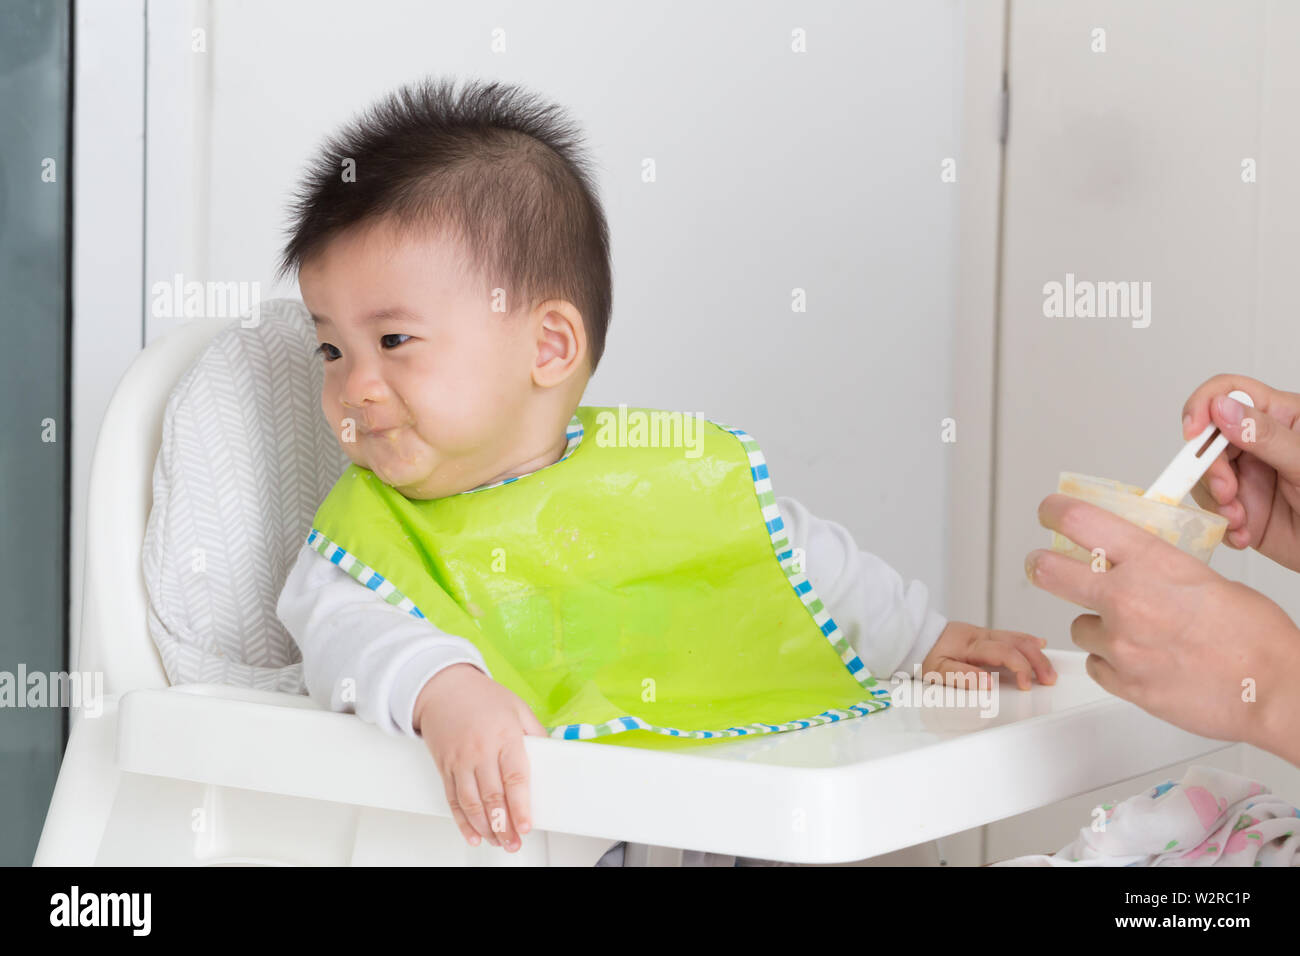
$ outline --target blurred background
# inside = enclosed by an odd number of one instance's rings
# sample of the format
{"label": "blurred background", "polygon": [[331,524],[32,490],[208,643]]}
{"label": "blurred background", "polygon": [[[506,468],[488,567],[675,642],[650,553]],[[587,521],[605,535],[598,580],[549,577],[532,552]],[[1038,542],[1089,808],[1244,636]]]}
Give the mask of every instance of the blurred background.
{"label": "blurred background", "polygon": [[[1022,558],[1049,540],[1034,511],[1065,469],[1147,485],[1181,446],[1181,403],[1215,372],[1241,372],[1286,390],[1300,390],[1294,282],[1300,255],[1300,6],[1278,0],[969,0],[603,3],[284,0],[9,0],[0,5],[0,381],[10,413],[3,422],[1,671],[75,669],[87,472],[103,412],[123,371],[144,346],[182,320],[154,317],[151,288],[174,280],[259,282],[262,298],[297,295],[296,284],[273,282],[289,193],[320,140],[392,88],[428,75],[493,78],[523,84],[566,107],[585,129],[612,235],[616,303],[606,354],[586,402],[687,409],[747,429],[765,446],[777,491],[848,527],[860,546],[928,585],[935,607],[949,617],[1035,633],[1066,649],[1075,609],[1027,584]],[[0,709],[0,864],[31,862],[67,728],[62,711]],[[1055,847],[1096,795],[954,837],[953,862],[979,862]],[[1045,317],[1044,284],[1076,280],[1151,284],[1144,319]],[[1300,585],[1264,559],[1220,548],[1212,567],[1265,592],[1300,620]],[[1214,760],[1283,783],[1269,757],[1235,746]]]}

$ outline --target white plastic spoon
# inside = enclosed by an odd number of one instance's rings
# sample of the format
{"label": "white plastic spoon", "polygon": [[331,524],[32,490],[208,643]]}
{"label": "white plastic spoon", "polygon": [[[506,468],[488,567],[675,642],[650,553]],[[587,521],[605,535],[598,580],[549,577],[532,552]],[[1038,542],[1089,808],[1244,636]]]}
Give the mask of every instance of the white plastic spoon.
{"label": "white plastic spoon", "polygon": [[[1198,436],[1188,441],[1142,497],[1169,504],[1178,505],[1228,445],[1228,440],[1212,422]],[[1229,397],[1247,406],[1254,407],[1252,398],[1243,391],[1235,390],[1229,393]]]}

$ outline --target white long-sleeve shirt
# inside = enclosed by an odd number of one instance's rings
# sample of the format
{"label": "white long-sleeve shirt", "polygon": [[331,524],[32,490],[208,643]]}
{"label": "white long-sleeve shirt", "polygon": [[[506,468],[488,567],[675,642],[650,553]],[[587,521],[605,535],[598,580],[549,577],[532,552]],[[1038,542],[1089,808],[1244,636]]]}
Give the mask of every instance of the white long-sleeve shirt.
{"label": "white long-sleeve shirt", "polygon": [[[276,613],[302,651],[304,679],[311,697],[334,711],[351,712],[391,733],[419,736],[412,728],[415,702],[425,684],[441,670],[456,663],[470,663],[492,676],[477,649],[467,640],[441,632],[431,624],[389,604],[305,543],[279,597]],[[814,517],[794,498],[776,498],[792,547],[804,549],[804,570],[837,626],[845,633],[870,673],[883,682],[902,669],[910,675],[934,644],[948,621],[928,605],[928,589],[918,580],[905,585],[900,575],[880,558],[858,549],[849,532],[839,524]]]}

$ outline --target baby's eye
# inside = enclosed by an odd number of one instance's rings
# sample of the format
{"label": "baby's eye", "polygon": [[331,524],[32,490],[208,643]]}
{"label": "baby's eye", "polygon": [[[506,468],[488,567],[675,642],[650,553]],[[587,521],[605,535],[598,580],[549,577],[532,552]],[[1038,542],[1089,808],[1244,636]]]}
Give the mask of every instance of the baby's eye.
{"label": "baby's eye", "polygon": [[327,350],[333,349],[337,351],[334,347],[328,343],[322,343],[314,350],[314,354],[322,355],[325,362],[330,362],[336,360],[336,356],[335,358],[330,357]]}
{"label": "baby's eye", "polygon": [[[381,342],[385,339],[397,338],[408,339],[412,337],[409,335],[398,333],[391,333],[381,337]],[[400,345],[401,343],[396,343]]]}

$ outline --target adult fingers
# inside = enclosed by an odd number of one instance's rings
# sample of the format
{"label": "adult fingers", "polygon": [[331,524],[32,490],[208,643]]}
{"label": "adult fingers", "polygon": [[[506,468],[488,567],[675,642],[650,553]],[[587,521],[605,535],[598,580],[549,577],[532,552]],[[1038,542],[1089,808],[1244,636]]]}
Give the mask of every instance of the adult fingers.
{"label": "adult fingers", "polygon": [[1239,521],[1229,520],[1229,528],[1225,536],[1233,546],[1242,548],[1259,545],[1273,517],[1274,506],[1273,501],[1279,474],[1274,468],[1255,457],[1252,453],[1241,456],[1239,467],[1241,483],[1237,500],[1231,504],[1240,509]]}
{"label": "adult fingers", "polygon": [[1211,421],[1210,403],[1216,396],[1225,396],[1231,391],[1240,389],[1250,395],[1256,409],[1293,420],[1300,410],[1297,406],[1297,396],[1276,390],[1258,380],[1237,374],[1219,374],[1208,379],[1194,390],[1185,403],[1182,409],[1184,439],[1189,440],[1201,432]]}
{"label": "adult fingers", "polygon": [[[1216,459],[1202,476],[1194,488],[1202,488],[1218,504],[1224,504],[1233,500],[1236,496],[1239,483],[1237,473],[1225,455],[1221,455]],[[1232,451],[1240,455],[1240,449],[1229,446]]]}
{"label": "adult fingers", "polygon": [[[1247,511],[1244,503],[1236,498],[1237,480],[1233,475],[1233,497],[1224,501],[1222,491],[1214,491],[1206,487],[1206,477],[1193,487],[1191,492],[1193,499],[1201,508],[1225,518],[1228,523],[1227,532],[1242,528],[1247,520]],[[1228,533],[1225,533],[1225,542],[1231,547],[1235,547]],[[1217,484],[1211,486],[1218,488]],[[1214,464],[1220,464],[1221,460]]]}
{"label": "adult fingers", "polygon": [[1085,668],[1090,677],[1105,690],[1113,695],[1127,699],[1126,695],[1121,692],[1121,681],[1118,671],[1108,662],[1104,658],[1091,653],[1085,660]]}
{"label": "adult fingers", "polygon": [[1090,553],[1099,547],[1104,551],[1106,560],[1112,564],[1120,564],[1148,550],[1153,542],[1157,540],[1154,536],[1124,519],[1090,503],[1062,494],[1050,494],[1039,504],[1038,515],[1040,524],[1059,533]]}
{"label": "adult fingers", "polygon": [[1084,664],[1087,672],[1103,689],[1116,696],[1132,701],[1130,682],[1113,662],[1114,652],[1102,619],[1095,615],[1081,615],[1071,622],[1071,637],[1076,645],[1090,653]]}
{"label": "adult fingers", "polygon": [[1109,661],[1110,650],[1106,640],[1104,624],[1101,617],[1095,614],[1086,614],[1076,617],[1071,623],[1070,632],[1072,641],[1081,649]]}
{"label": "adult fingers", "polygon": [[1248,407],[1224,395],[1215,397],[1210,406],[1212,419],[1232,444],[1272,467],[1289,481],[1300,481],[1300,435],[1265,411]]}
{"label": "adult fingers", "polygon": [[1103,592],[1106,585],[1104,573],[1094,572],[1089,564],[1064,555],[1044,549],[1038,549],[1027,554],[1025,565],[1026,574],[1031,584],[1068,601],[1093,610],[1100,610],[1103,602]]}

